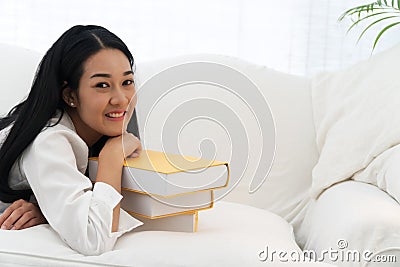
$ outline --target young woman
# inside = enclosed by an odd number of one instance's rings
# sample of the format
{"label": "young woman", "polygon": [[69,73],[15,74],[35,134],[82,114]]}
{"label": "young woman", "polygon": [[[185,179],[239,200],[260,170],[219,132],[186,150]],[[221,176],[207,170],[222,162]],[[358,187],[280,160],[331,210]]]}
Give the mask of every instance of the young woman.
{"label": "young woman", "polygon": [[[46,222],[53,228],[68,245],[82,254],[95,255],[111,250],[119,236],[142,224],[120,209],[122,168],[125,157],[137,157],[142,149],[139,140],[132,134],[126,132],[126,127],[136,104],[136,98],[133,73],[133,57],[124,43],[115,35],[104,28],[97,26],[74,26],[63,34],[46,53],[39,66],[30,92],[26,100],[14,107],[8,115],[0,120],[0,205],[5,211],[0,217],[1,229],[20,229]],[[89,156],[99,156],[98,172],[94,186],[85,175]],[[29,203],[37,201],[39,208],[34,204]]]}

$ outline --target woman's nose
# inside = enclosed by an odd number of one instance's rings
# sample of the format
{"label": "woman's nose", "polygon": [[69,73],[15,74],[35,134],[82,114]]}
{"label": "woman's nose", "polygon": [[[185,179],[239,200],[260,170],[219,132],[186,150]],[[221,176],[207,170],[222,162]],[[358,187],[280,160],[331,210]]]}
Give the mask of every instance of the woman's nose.
{"label": "woman's nose", "polygon": [[111,94],[110,104],[118,106],[118,105],[123,106],[127,105],[130,101],[130,96],[124,92],[121,88],[114,88],[116,89],[112,90],[112,96]]}

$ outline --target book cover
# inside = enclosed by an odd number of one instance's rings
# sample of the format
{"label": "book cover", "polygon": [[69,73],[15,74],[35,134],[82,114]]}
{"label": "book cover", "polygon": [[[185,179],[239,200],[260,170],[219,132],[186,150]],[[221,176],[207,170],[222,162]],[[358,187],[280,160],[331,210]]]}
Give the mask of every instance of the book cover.
{"label": "book cover", "polygon": [[191,232],[196,232],[198,228],[198,211],[194,211],[172,216],[164,217],[162,218],[152,219],[133,213],[129,213],[137,219],[143,222],[144,224],[132,230],[136,232],[145,231],[166,231]]}
{"label": "book cover", "polygon": [[[170,196],[199,191],[222,188],[227,186],[229,181],[229,164],[225,162],[175,154],[172,154],[149,150],[143,150],[138,158],[128,158],[125,162],[122,175],[122,187],[128,190],[147,193],[149,194],[163,196]],[[94,181],[97,174],[97,158],[89,158],[89,177]]]}
{"label": "book cover", "polygon": [[184,194],[173,197],[162,197],[141,193],[126,190],[122,190],[122,194],[123,198],[121,202],[121,208],[128,212],[132,212],[152,219],[162,217],[185,213],[189,211],[197,211],[211,208],[213,207],[214,195],[212,190],[206,190],[197,192],[190,194]]}

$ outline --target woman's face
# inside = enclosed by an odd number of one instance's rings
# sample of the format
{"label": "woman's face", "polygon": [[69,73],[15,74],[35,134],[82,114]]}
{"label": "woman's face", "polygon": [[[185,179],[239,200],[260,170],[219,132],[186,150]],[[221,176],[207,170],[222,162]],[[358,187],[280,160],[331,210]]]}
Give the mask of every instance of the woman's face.
{"label": "woman's face", "polygon": [[120,50],[114,49],[103,49],[87,59],[83,66],[83,74],[80,80],[78,90],[75,94],[76,104],[75,102],[71,118],[79,135],[88,143],[92,143],[98,140],[102,135],[113,136],[117,136],[124,132],[135,107],[137,98],[136,97],[132,70],[128,59]]}

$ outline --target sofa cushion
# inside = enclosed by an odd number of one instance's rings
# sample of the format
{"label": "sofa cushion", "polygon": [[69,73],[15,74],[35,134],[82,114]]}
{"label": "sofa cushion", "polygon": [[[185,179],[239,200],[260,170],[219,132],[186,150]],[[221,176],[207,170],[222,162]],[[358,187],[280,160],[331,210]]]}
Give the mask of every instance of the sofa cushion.
{"label": "sofa cushion", "polygon": [[[130,232],[119,238],[113,251],[107,252],[99,256],[83,256],[69,248],[48,225],[42,225],[22,230],[0,230],[0,266],[19,266],[29,263],[30,266],[167,266],[265,266],[271,259],[271,254],[265,262],[259,259],[259,254],[268,247],[269,253],[273,251],[280,251],[300,253],[300,250],[294,240],[291,226],[281,218],[267,211],[244,205],[226,202],[218,202],[213,209],[199,212],[199,223],[198,232],[192,233],[157,231]],[[281,261],[275,257],[274,266]],[[308,263],[302,266],[313,266]],[[261,259],[265,258],[265,255],[261,254]]]}
{"label": "sofa cushion", "polygon": [[[398,203],[386,193],[375,186],[361,182],[351,181],[346,181],[333,186],[328,189],[319,197],[314,206],[308,213],[300,230],[298,235],[303,237],[301,243],[305,250],[313,250],[319,255],[324,251],[328,250],[339,251],[335,256],[344,258],[344,260],[336,260],[343,266],[398,266],[398,260],[400,256],[400,248],[399,244],[400,234],[400,207]],[[345,257],[349,257],[349,250],[358,253],[359,260],[346,259]],[[364,252],[368,253],[368,250],[374,254],[363,254]],[[389,258],[392,254],[395,258]],[[329,257],[325,259],[329,261]]]}

